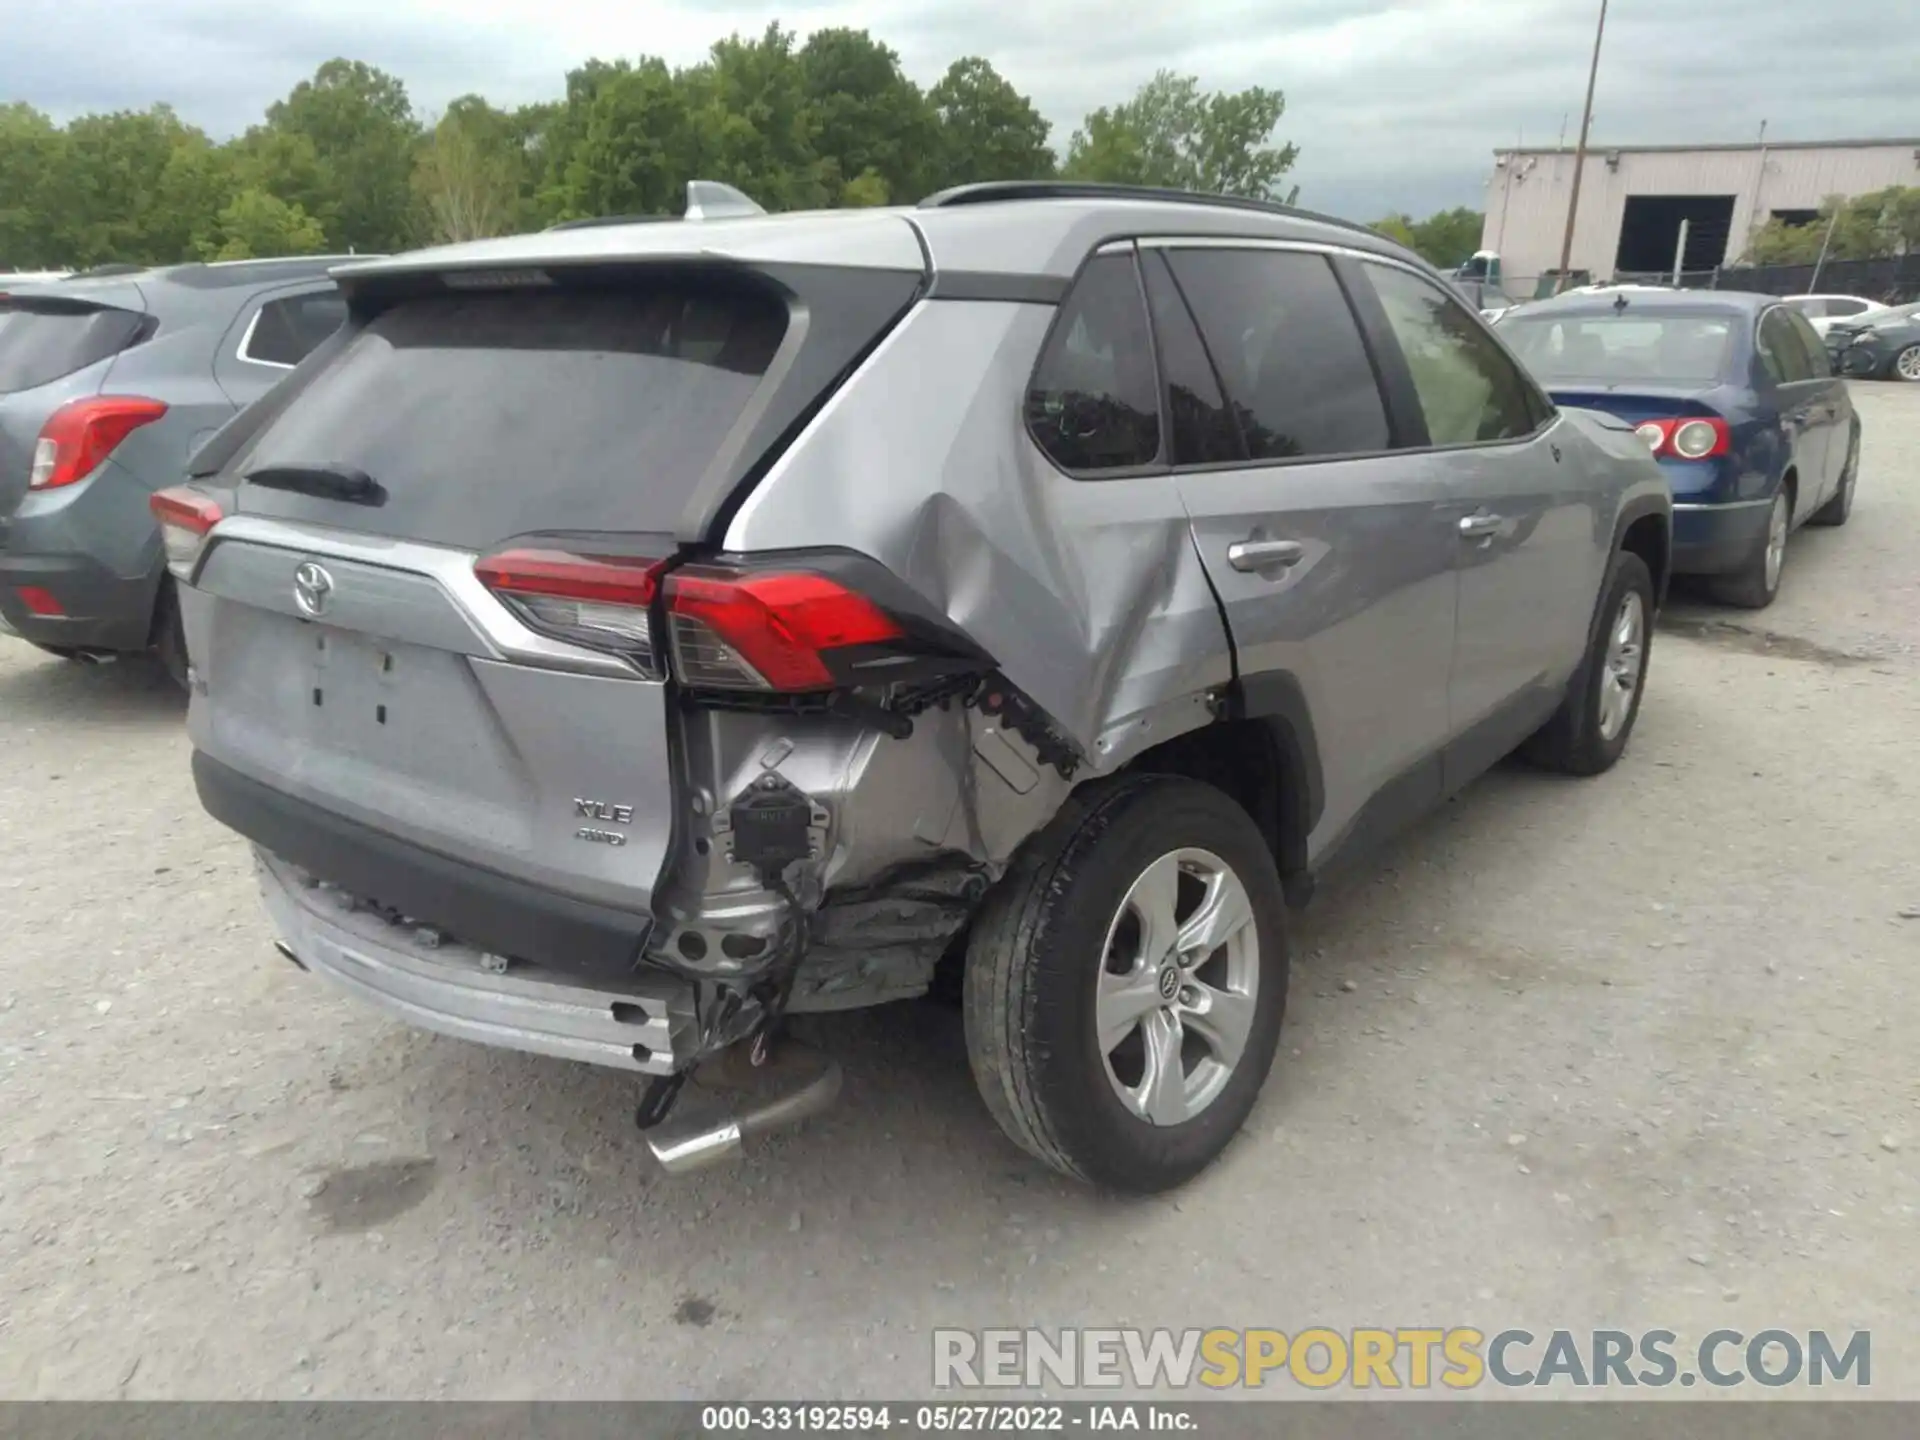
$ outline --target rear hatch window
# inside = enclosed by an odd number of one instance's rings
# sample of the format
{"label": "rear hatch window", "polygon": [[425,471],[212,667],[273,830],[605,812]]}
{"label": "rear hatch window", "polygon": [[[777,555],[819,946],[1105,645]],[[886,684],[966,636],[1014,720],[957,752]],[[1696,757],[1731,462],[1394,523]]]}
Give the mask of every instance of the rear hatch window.
{"label": "rear hatch window", "polygon": [[35,389],[107,359],[145,338],[146,317],[123,309],[45,301],[18,296],[0,302],[0,395]]}
{"label": "rear hatch window", "polygon": [[762,380],[787,330],[788,308],[776,293],[760,285],[682,276],[617,288],[480,291],[399,299],[372,319],[262,432],[234,467],[242,476],[270,469],[348,469],[365,473],[385,494],[378,507],[266,486],[242,485],[239,504],[246,511],[474,549],[532,531],[616,529],[670,531]]}

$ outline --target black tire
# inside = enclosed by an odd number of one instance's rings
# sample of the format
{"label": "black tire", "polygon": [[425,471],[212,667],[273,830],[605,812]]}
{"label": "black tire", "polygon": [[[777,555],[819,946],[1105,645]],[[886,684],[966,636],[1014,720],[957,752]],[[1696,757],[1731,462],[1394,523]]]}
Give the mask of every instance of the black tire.
{"label": "black tire", "polygon": [[1850,516],[1854,496],[1860,449],[1860,433],[1857,428],[1851,431],[1849,453],[1836,491],[1820,509],[1810,516],[1807,523],[1814,526],[1837,527],[1844,525]]}
{"label": "black tire", "polygon": [[153,652],[167,676],[184,694],[190,689],[189,662],[183,624],[175,591],[169,582],[162,585],[156,611]]}
{"label": "black tire", "polygon": [[[1137,776],[1077,792],[1044,831],[1031,839],[986,902],[972,929],[964,985],[964,1019],[971,1069],[988,1109],[1009,1137],[1039,1159],[1068,1175],[1117,1190],[1151,1194],[1193,1178],[1224,1150],[1244,1123],[1271,1067],[1284,1012],[1288,971],[1284,900],[1271,850],[1246,811],[1214,787],[1175,777]],[[1217,1094],[1190,1118],[1163,1126],[1150,1123],[1121,1102],[1096,1036],[1095,991],[1106,968],[1109,933],[1135,883],[1157,862],[1184,848],[1208,852],[1242,883],[1252,917],[1254,990],[1244,1046]]]}
{"label": "black tire", "polygon": [[[1626,750],[1645,691],[1653,630],[1655,590],[1650,570],[1639,555],[1623,551],[1614,555],[1594,620],[1587,650],[1555,715],[1522,746],[1522,756],[1540,767],[1571,775],[1590,776],[1609,770]],[[1619,685],[1610,662],[1612,641],[1631,597],[1638,596],[1640,631],[1634,680],[1622,723],[1610,734],[1602,718],[1607,712],[1606,685]]]}
{"label": "black tire", "polygon": [[[1792,500],[1790,491],[1783,486],[1774,499],[1774,509],[1769,511],[1768,529],[1763,532],[1755,549],[1737,570],[1727,575],[1715,577],[1711,583],[1712,594],[1722,602],[1742,608],[1757,610],[1770,606],[1777,597],[1784,568],[1784,551],[1777,566],[1769,564],[1768,554],[1773,525],[1783,523],[1790,529]],[[1783,506],[1787,516],[1782,522],[1776,513]]]}

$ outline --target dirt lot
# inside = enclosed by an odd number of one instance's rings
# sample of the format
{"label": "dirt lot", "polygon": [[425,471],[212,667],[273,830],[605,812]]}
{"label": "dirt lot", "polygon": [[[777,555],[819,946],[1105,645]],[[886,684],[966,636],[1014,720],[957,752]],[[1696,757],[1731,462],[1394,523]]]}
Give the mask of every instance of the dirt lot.
{"label": "dirt lot", "polygon": [[734,1168],[671,1182],[653,1170],[628,1122],[635,1087],[620,1077],[417,1034],[335,994],[274,958],[241,846],[197,809],[177,701],[142,667],[77,668],[0,639],[0,1286],[0,1396],[738,1397],[921,1394],[935,1325],[1528,1325],[1874,1329],[1874,1394],[1918,1396],[1920,897],[1920,387],[1859,386],[1866,455],[1853,523],[1795,537],[1781,602],[1760,617],[1682,602],[1667,617],[1635,746],[1613,775],[1585,784],[1501,769],[1304,917],[1283,1057],[1245,1136],[1218,1168],[1174,1199],[1120,1203],[1054,1180],[1003,1142],[970,1090],[956,1013],[920,1003],[833,1024],[850,1076],[837,1111]]}

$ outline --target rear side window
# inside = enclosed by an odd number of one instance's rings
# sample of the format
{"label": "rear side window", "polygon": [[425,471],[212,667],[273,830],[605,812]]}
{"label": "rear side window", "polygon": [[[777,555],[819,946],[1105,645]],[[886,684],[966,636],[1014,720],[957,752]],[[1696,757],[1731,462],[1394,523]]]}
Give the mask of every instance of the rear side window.
{"label": "rear side window", "polygon": [[[364,472],[388,493],[378,510],[331,502],[339,523],[372,526],[385,533],[476,548],[534,530],[670,530],[753,395],[786,333],[788,311],[782,299],[759,287],[665,278],[651,285],[618,288],[476,292],[401,299],[368,323],[259,436],[237,465],[243,474],[266,467],[344,466]],[[271,511],[288,502],[258,491],[248,504]]]}
{"label": "rear side window", "polygon": [[1777,308],[1766,312],[1759,324],[1756,343],[1763,364],[1771,377],[1779,384],[1810,380],[1813,374],[1808,356],[1801,346],[1786,310]]}
{"label": "rear side window", "polygon": [[1832,366],[1823,341],[1804,315],[1785,311],[1788,324],[1805,358],[1810,376],[1814,378],[1823,378],[1832,375]]}
{"label": "rear side window", "polygon": [[1191,307],[1236,415],[1251,459],[1279,459],[1377,452],[1390,446],[1387,413],[1355,319],[1326,256],[1303,252],[1199,248],[1169,253],[1169,262]]}
{"label": "rear side window", "polygon": [[1028,426],[1037,444],[1063,469],[1082,473],[1124,469],[1154,463],[1160,455],[1160,424],[1152,343],[1142,291],[1133,255],[1129,252],[1098,256],[1089,263],[1061,309],[1038,362],[1027,398]]}
{"label": "rear side window", "polygon": [[1515,365],[1474,316],[1437,286],[1413,273],[1368,261],[1363,268],[1381,302],[1389,325],[1408,364],[1432,445],[1442,447],[1499,441],[1527,436],[1548,412],[1536,399]]}
{"label": "rear side window", "polygon": [[1246,458],[1237,424],[1222,395],[1216,374],[1185,304],[1160,253],[1143,254],[1143,273],[1163,375],[1174,465],[1229,463]]}
{"label": "rear side window", "polygon": [[40,310],[0,304],[0,394],[36,388],[110,358],[143,338],[146,321],[140,314],[114,308]]}
{"label": "rear side window", "polygon": [[[1869,307],[1866,301],[1855,299],[1831,299],[1825,302],[1825,315],[1829,317],[1846,317],[1862,313]],[[1806,314],[1812,314],[1817,312],[1802,310]]]}
{"label": "rear side window", "polygon": [[291,368],[301,361],[345,322],[346,304],[339,292],[330,290],[272,300],[263,305],[248,330],[239,355],[244,360]]}

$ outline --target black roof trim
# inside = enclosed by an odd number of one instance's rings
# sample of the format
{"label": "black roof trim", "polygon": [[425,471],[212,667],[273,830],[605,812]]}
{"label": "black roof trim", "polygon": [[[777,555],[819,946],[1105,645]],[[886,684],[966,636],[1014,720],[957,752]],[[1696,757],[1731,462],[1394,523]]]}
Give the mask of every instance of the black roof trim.
{"label": "black roof trim", "polygon": [[1247,211],[1330,225],[1351,232],[1378,235],[1367,226],[1346,219],[1275,202],[1168,188],[1099,182],[1039,181],[982,182],[948,188],[922,199],[919,208],[947,208],[960,205],[1025,200],[1093,200],[1148,201]]}
{"label": "black roof trim", "polygon": [[545,227],[547,232],[561,231],[631,224],[677,221],[682,217],[666,214],[636,214],[590,217],[567,220]]}

